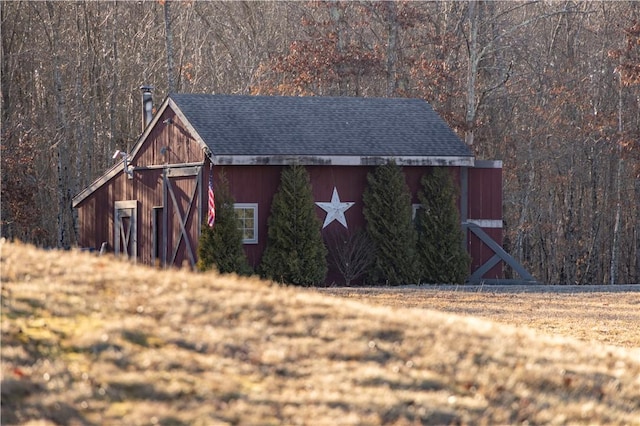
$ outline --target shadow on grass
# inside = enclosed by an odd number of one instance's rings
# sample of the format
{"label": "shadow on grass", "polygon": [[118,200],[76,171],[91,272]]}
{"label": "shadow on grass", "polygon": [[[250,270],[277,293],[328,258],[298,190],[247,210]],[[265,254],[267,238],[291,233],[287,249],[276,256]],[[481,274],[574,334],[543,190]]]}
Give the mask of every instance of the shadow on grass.
{"label": "shadow on grass", "polygon": [[404,330],[398,329],[380,329],[371,331],[364,333],[365,337],[371,340],[380,340],[393,343],[402,341],[404,337]]}
{"label": "shadow on grass", "polygon": [[0,423],[4,425],[12,425],[29,423],[31,421],[40,421],[47,420],[59,425],[78,424],[92,426],[93,424],[85,418],[80,411],[68,404],[61,402],[56,402],[45,405],[41,403],[32,403],[38,400],[37,396],[45,391],[42,386],[24,378],[19,380],[11,379],[3,379],[0,385],[1,389],[1,400]]}
{"label": "shadow on grass", "polygon": [[7,424],[18,424],[26,420],[20,418],[19,414],[26,408],[25,400],[33,394],[41,393],[43,390],[40,385],[27,379],[3,379],[0,384],[0,400],[2,408],[0,411],[0,423],[4,425]]}
{"label": "shadow on grass", "polygon": [[45,308],[45,302],[42,300],[34,298],[26,298],[16,298],[15,300],[7,299],[3,300],[2,307],[5,315],[10,319],[14,319],[22,317],[29,317],[34,315],[34,311]]}
{"label": "shadow on grass", "polygon": [[412,382],[403,383],[403,382],[391,380],[380,377],[367,378],[369,379],[360,380],[356,382],[357,386],[374,387],[384,387],[393,390],[401,390],[405,391],[409,390],[414,391],[437,391],[449,389],[447,385],[441,382],[434,380],[416,380]]}
{"label": "shadow on grass", "polygon": [[429,409],[418,404],[411,400],[408,400],[394,405],[384,412],[380,414],[380,420],[381,424],[400,424],[398,423],[444,425],[461,424],[462,420],[456,412],[434,409]]}
{"label": "shadow on grass", "polygon": [[[171,393],[159,390],[153,384],[139,381],[127,382],[113,382],[107,383],[105,396],[112,402],[119,402],[131,400],[150,400],[163,402],[166,401],[174,401],[181,398],[189,396],[183,391]],[[99,397],[97,393],[95,397]]]}
{"label": "shadow on grass", "polygon": [[[37,359],[48,358],[53,358],[60,353],[60,347],[58,341],[49,337],[36,337],[19,329],[17,332],[3,333],[2,338],[2,344],[3,348],[20,347],[27,355],[26,359],[23,357],[20,364],[33,364]],[[3,362],[17,362],[19,359],[8,358],[3,354]]]}
{"label": "shadow on grass", "polygon": [[172,344],[178,347],[178,348],[195,352],[199,354],[206,354],[209,348],[206,343],[195,343],[189,342],[183,339],[175,339],[167,342],[167,343]]}
{"label": "shadow on grass", "polygon": [[159,419],[157,424],[161,426],[187,426],[188,424],[177,418],[171,416],[167,416],[160,419]]}
{"label": "shadow on grass", "polygon": [[153,346],[157,346],[152,340],[148,334],[141,331],[135,330],[125,330],[127,329],[121,331],[121,335],[123,339],[135,345],[147,348]]}

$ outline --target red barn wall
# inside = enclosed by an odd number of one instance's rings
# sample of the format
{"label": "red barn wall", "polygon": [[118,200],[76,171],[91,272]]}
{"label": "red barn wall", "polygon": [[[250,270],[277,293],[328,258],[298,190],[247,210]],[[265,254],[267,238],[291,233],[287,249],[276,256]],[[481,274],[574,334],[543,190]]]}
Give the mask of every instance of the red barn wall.
{"label": "red barn wall", "polygon": [[[169,244],[167,258],[178,244],[176,266],[189,259],[186,247],[181,236],[180,225],[171,199],[163,200],[163,165],[155,163],[162,155],[159,146],[169,146],[183,162],[193,164],[202,163],[204,156],[193,140],[185,135],[180,125],[164,125],[153,131],[144,148],[139,151],[132,164],[136,167],[132,180],[120,172],[79,204],[80,246],[98,249],[105,240],[113,251],[114,239],[114,201],[138,200],[137,223],[137,261],[150,265],[158,255],[153,250],[154,233],[153,224],[158,207],[165,206],[170,217],[166,231]],[[251,266],[258,266],[267,241],[267,223],[271,208],[272,198],[279,186],[282,166],[247,165],[243,166],[214,166],[214,180],[225,174],[237,203],[258,203],[258,243],[244,245]],[[350,231],[365,227],[362,196],[367,186],[367,174],[373,171],[375,167],[359,166],[306,166],[311,178],[314,201],[330,201],[335,186],[342,201],[355,203],[345,214]],[[477,167],[468,169],[468,199],[466,215],[460,217],[472,220],[490,220],[494,225],[481,227],[498,243],[502,245],[502,228],[494,224],[502,222],[502,172],[498,162],[479,162]],[[171,178],[181,216],[189,209],[188,200],[197,184],[199,188],[186,225],[193,252],[197,255],[197,246],[202,218],[206,216],[206,192],[209,162],[205,162],[203,173],[199,176]],[[472,233],[467,232],[468,250],[472,257],[471,273],[492,257],[494,253]],[[420,188],[420,179],[431,167],[402,167],[412,196],[412,203],[418,203],[417,194]],[[499,264],[485,274],[484,278],[503,278],[503,264]],[[462,175],[460,167],[449,167],[455,182],[461,185]],[[335,221],[323,230],[324,234],[344,229],[341,224]],[[342,278],[332,272],[327,283],[342,283]],[[320,221],[324,221],[325,211],[315,207]],[[157,228],[155,237],[157,242],[161,243],[162,228]]]}
{"label": "red barn wall", "polygon": [[153,264],[153,257],[152,249],[154,236],[152,227],[153,221],[153,207],[159,206],[163,206],[162,175],[162,169],[152,169],[150,170],[145,170],[134,173],[134,178],[129,181],[132,188],[132,198],[138,200],[138,242],[137,261],[146,264]]}
{"label": "red barn wall", "polygon": [[79,223],[79,243],[81,247],[99,250],[103,242],[108,242],[108,249],[112,250],[114,245],[113,230],[114,200],[127,200],[127,193],[126,178],[120,173],[98,188],[87,198],[77,206]]}
{"label": "red barn wall", "polygon": [[[197,246],[202,218],[206,217],[209,166],[201,147],[190,134],[188,124],[182,122],[169,107],[154,121],[154,126],[150,128],[131,163],[135,170],[131,179],[121,171],[99,187],[77,206],[79,218],[79,241],[81,246],[98,249],[106,241],[112,251],[114,244],[114,206],[116,201],[137,200],[137,261],[150,265],[156,258],[153,241],[161,242],[160,237],[164,231],[168,239],[167,258],[177,251],[176,266],[188,259],[187,248],[181,235],[179,218],[189,210],[190,195],[195,191],[196,196],[185,224],[193,252],[197,255]],[[460,189],[465,188],[465,175],[467,200],[458,199],[458,207],[467,209],[460,215],[463,220],[486,220],[483,230],[502,245],[502,182],[501,163],[476,161],[476,167],[466,169],[465,174],[460,167],[448,167]],[[258,244],[245,244],[245,251],[252,266],[258,265],[267,242],[267,223],[271,208],[272,197],[279,187],[282,166],[247,165],[243,166],[213,166],[216,181],[221,173],[225,174],[237,203],[258,203]],[[367,186],[367,174],[373,171],[375,167],[359,166],[306,166],[311,178],[314,201],[330,201],[335,186],[342,201],[355,203],[345,214],[350,231],[365,227],[362,196]],[[163,180],[164,168],[204,165],[200,175],[174,176],[171,180],[177,203],[177,208],[171,198],[164,199]],[[468,249],[472,257],[471,273],[493,256],[493,252],[473,234],[467,233]],[[412,196],[412,203],[418,203],[417,194],[420,188],[420,178],[432,168],[409,166],[402,168]],[[165,229],[152,227],[160,211],[159,207],[164,208],[170,218]],[[486,274],[484,278],[503,278],[503,265],[500,263]],[[324,234],[343,229],[341,224],[335,221],[323,230]],[[325,212],[316,206],[319,221],[324,221]],[[341,282],[341,277],[329,276],[329,281]]]}
{"label": "red barn wall", "polygon": [[186,124],[181,121],[170,108],[167,108],[159,118],[135,156],[133,160],[136,166],[148,166],[170,164],[183,164],[203,161],[204,157],[201,147],[191,135],[188,130]]}
{"label": "red barn wall", "polygon": [[[249,166],[214,166],[214,180],[218,180],[223,172],[237,203],[258,203],[258,244],[245,244],[245,251],[250,263],[254,267],[258,265],[266,245],[267,235],[267,222],[270,214],[272,198],[279,186],[282,166],[270,166],[253,165]],[[362,212],[363,206],[362,196],[367,186],[367,174],[374,171],[374,167],[358,166],[306,166],[312,185],[313,197],[315,201],[330,201],[335,186],[341,201],[356,203],[344,213],[350,232],[365,228],[366,223]],[[417,193],[421,187],[420,180],[424,174],[430,172],[431,167],[402,167],[412,198],[412,203],[418,203]],[[322,231],[324,235],[345,229],[335,220]],[[330,272],[327,283],[342,283],[342,277]],[[450,169],[455,182],[460,183],[460,169],[452,166]],[[322,224],[326,213],[316,205],[316,212]]]}
{"label": "red barn wall", "polygon": [[[165,169],[177,170],[185,166],[204,164],[204,155],[200,146],[188,131],[186,126],[169,107],[157,120],[132,160],[135,169],[132,184],[131,196],[139,201],[138,252],[138,260],[143,263],[150,264],[158,260],[157,254],[169,263],[175,252],[175,261],[169,266],[181,266],[190,259],[185,237],[181,231],[180,218],[186,216],[185,229],[193,253],[197,258],[197,244],[200,231],[202,199],[202,177],[197,175],[169,177],[177,205],[174,204],[171,194],[163,189]],[[154,216],[159,214],[162,219],[162,209],[166,210],[168,219],[165,230],[156,218],[157,229],[153,228]],[[166,232],[166,244],[162,244],[163,231]],[[158,247],[158,254],[154,252],[154,238]],[[195,200],[191,198],[195,190]],[[190,200],[192,205],[189,211]]]}
{"label": "red barn wall", "polygon": [[[481,226],[482,230],[486,233],[501,246],[503,242],[502,213],[502,166],[500,161],[476,161],[476,167],[468,169],[468,206],[467,219],[472,220],[477,220],[489,226]],[[495,253],[474,234],[468,230],[467,234],[468,250],[472,258],[471,271],[475,271],[487,261],[492,258]],[[504,277],[504,265],[502,260],[482,277],[489,279],[500,279]]]}

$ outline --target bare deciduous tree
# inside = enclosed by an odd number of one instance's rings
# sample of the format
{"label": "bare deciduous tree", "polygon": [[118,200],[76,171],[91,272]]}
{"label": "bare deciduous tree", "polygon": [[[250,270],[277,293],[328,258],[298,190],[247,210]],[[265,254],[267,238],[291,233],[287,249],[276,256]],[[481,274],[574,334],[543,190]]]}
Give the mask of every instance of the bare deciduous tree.
{"label": "bare deciduous tree", "polygon": [[640,282],[640,163],[637,135],[640,130],[640,69],[638,4],[631,2],[342,2],[338,1],[303,4],[296,2],[111,2],[0,2],[2,45],[2,235],[52,246],[74,246],[74,213],[70,206],[71,196],[111,166],[114,149],[130,149],[141,133],[139,85],[154,85],[157,104],[171,89],[181,92],[423,97],[427,100],[481,158],[496,158],[504,161],[504,212],[507,247],[539,280],[554,283]]}
{"label": "bare deciduous tree", "polygon": [[371,242],[366,233],[362,230],[354,231],[334,229],[325,233],[325,243],[327,246],[331,262],[330,265],[336,269],[341,274],[344,279],[344,285],[349,286],[352,282],[360,277],[367,271],[373,260],[373,250]]}

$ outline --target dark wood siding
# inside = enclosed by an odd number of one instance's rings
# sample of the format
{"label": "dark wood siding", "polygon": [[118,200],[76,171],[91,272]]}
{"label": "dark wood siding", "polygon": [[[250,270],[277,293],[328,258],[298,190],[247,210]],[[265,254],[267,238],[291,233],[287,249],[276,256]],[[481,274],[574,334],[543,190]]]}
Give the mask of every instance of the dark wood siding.
{"label": "dark wood siding", "polygon": [[109,251],[112,251],[114,247],[114,228],[113,224],[114,206],[114,201],[120,201],[129,200],[127,193],[127,185],[130,185],[123,173],[120,173],[98,188],[87,198],[77,206],[79,218],[79,225],[80,243],[81,247],[99,250],[103,242],[107,242]]}
{"label": "dark wood siding", "polygon": [[197,257],[197,247],[200,230],[200,217],[199,212],[201,207],[200,186],[201,182],[200,167],[173,169],[167,172],[165,180],[166,187],[165,191],[166,195],[164,206],[166,218],[166,256],[162,256],[170,266],[196,265]]}
{"label": "dark wood siding", "polygon": [[134,162],[137,166],[154,166],[166,164],[183,164],[197,162],[202,162],[204,157],[201,146],[196,142],[195,138],[190,135],[185,124],[179,120],[170,109],[167,109],[159,119],[155,127],[151,130],[144,143],[135,155]]}
{"label": "dark wood siding", "polygon": [[[479,166],[469,169],[469,190],[468,217],[472,219],[483,219],[502,220],[502,169],[498,167],[486,167]],[[478,163],[496,166],[495,162],[480,162]]]}
{"label": "dark wood siding", "polygon": [[138,228],[138,261],[145,264],[150,264],[154,263],[154,254],[152,251],[154,239],[153,219],[154,211],[154,207],[163,207],[162,174],[162,169],[151,169],[149,170],[142,170],[134,174],[133,182],[135,195],[139,202],[138,213],[140,220]]}
{"label": "dark wood siding", "polygon": [[[478,161],[476,167],[469,169],[468,178],[468,186],[469,198],[467,219],[475,220],[489,224],[495,224],[492,226],[480,226],[486,233],[501,246],[503,242],[502,213],[502,170],[500,162],[486,161]],[[468,231],[468,249],[472,259],[471,271],[473,272],[493,256],[494,252],[488,247],[476,236]],[[482,278],[493,279],[500,279],[504,277],[504,262],[500,262],[486,273]]]}
{"label": "dark wood siding", "polygon": [[[105,240],[112,252],[114,245],[114,201],[137,200],[137,261],[141,263],[152,264],[158,252],[166,252],[168,261],[176,250],[175,260],[172,264],[179,266],[190,259],[180,227],[179,217],[183,217],[188,209],[188,199],[197,185],[198,189],[202,187],[201,177],[195,175],[170,178],[176,197],[177,209],[171,198],[164,200],[165,194],[163,180],[164,169],[179,169],[203,162],[204,155],[200,146],[188,133],[184,125],[174,116],[172,111],[167,110],[149,134],[131,161],[131,165],[134,169],[132,179],[125,175],[122,170],[100,186],[89,196],[78,205],[80,243],[82,247],[98,249]],[[201,191],[197,190],[190,213],[185,225],[192,249],[196,255],[199,232],[201,204],[202,198]],[[156,221],[164,210],[167,210],[166,241],[162,240],[163,228]],[[162,123],[166,118],[173,118],[172,123]],[[170,244],[178,244],[177,250]]]}

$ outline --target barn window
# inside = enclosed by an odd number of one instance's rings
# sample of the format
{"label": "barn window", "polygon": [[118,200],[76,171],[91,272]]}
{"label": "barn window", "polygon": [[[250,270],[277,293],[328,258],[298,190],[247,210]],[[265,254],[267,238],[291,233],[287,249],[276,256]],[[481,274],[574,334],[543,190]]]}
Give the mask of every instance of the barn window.
{"label": "barn window", "polygon": [[234,208],[238,219],[240,223],[240,229],[242,232],[244,244],[258,244],[258,230],[257,226],[258,222],[258,203],[235,203]]}
{"label": "barn window", "polygon": [[417,214],[417,211],[422,208],[422,204],[412,204],[412,220],[415,222]]}

